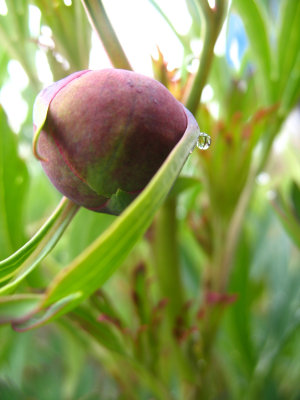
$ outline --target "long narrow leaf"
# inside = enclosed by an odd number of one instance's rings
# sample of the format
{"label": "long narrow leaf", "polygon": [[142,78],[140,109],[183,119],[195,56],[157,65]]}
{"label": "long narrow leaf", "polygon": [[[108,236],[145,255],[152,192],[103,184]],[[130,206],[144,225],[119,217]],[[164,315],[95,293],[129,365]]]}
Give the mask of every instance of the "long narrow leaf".
{"label": "long narrow leaf", "polygon": [[[61,203],[51,217],[47,221],[43,227],[38,231],[36,235],[19,250],[11,256],[0,263],[0,282],[5,280],[5,284],[0,290],[0,294],[8,293],[31,272],[46,255],[50,252],[57,242],[77,211],[79,207],[72,202],[65,198],[64,198]],[[12,276],[14,277],[8,282],[6,280]]]}
{"label": "long narrow leaf", "polygon": [[[0,259],[10,254],[23,244],[26,239],[23,227],[23,219],[25,199],[28,186],[28,174],[26,166],[23,160],[18,156],[18,138],[11,130],[8,125],[5,113],[0,104]],[[0,278],[1,276],[1,262],[0,264]]]}
{"label": "long narrow leaf", "polygon": [[41,295],[28,294],[24,295],[18,295],[6,297],[0,297],[0,324],[11,322],[15,319],[19,319],[22,315],[31,313],[37,306],[41,299]]}
{"label": "long narrow leaf", "polygon": [[[36,326],[65,313],[73,308],[103,284],[122,263],[133,247],[149,226],[156,212],[161,205],[171,189],[192,148],[194,147],[200,132],[197,124],[191,113],[186,109],[188,117],[188,126],[185,133],[157,173],[144,190],[135,200],[90,247],[63,270],[57,276],[51,284],[38,311],[42,308],[46,308],[47,312],[38,319],[30,320],[26,324],[26,316],[21,322],[25,322],[24,329]],[[23,329],[22,323],[18,329]]]}
{"label": "long narrow leaf", "polygon": [[290,205],[280,191],[277,195],[276,201],[273,202],[274,209],[276,212],[284,228],[296,245],[300,248],[300,224],[298,219],[294,213]]}
{"label": "long narrow leaf", "polygon": [[267,22],[260,5],[259,2],[251,0],[233,0],[232,5],[233,9],[236,10],[242,19],[250,44],[250,50],[257,67],[257,74],[260,80],[261,89],[263,90],[264,98],[267,103],[272,103],[272,87],[271,83],[272,67],[272,61],[270,43],[268,35],[268,31]]}
{"label": "long narrow leaf", "polygon": [[[300,44],[299,26],[300,22],[300,2],[296,1],[284,0],[282,4],[280,15],[281,16],[280,27],[278,31],[278,55],[277,53],[279,69],[278,70],[278,87],[277,91],[279,97],[284,92],[287,84],[291,80],[292,71],[295,65],[300,52],[299,48]],[[293,77],[294,79],[299,77],[299,74]],[[288,38],[288,44],[286,43]]]}

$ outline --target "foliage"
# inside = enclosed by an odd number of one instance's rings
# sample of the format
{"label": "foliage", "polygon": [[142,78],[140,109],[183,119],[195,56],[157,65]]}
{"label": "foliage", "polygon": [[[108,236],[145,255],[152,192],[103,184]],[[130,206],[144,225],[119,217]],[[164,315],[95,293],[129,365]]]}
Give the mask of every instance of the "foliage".
{"label": "foliage", "polygon": [[[28,84],[22,87],[22,96],[28,106],[27,115],[18,132],[14,132],[10,115],[0,106],[0,294],[0,387],[1,399],[163,399],[297,399],[300,395],[298,384],[300,371],[299,311],[300,291],[300,197],[299,138],[289,134],[299,122],[300,72],[300,2],[287,0],[216,0],[214,9],[204,0],[185,0],[191,23],[188,33],[180,34],[172,20],[170,7],[176,7],[175,2],[147,0],[184,48],[181,67],[170,71],[163,52],[152,58],[153,76],[164,84],[194,115],[202,131],[212,136],[212,146],[204,152],[197,148],[189,155],[199,133],[192,117],[187,132],[146,188],[119,217],[99,214],[77,207],[65,198],[55,210],[60,197],[48,181],[30,150],[32,138],[31,115],[35,97],[44,84],[37,58],[44,54],[43,62],[55,80],[88,67],[94,29],[114,67],[130,69],[134,62],[128,56],[106,9],[108,4],[99,0],[48,1],[38,0],[5,0],[7,10],[0,15],[0,94],[10,82],[11,65],[17,61],[28,77]],[[220,36],[226,38],[222,55],[216,53],[216,42]],[[45,29],[51,37],[46,44],[42,35]],[[200,56],[193,44],[202,42]],[[206,101],[206,90],[211,89],[212,97]],[[235,48],[238,52],[233,64],[231,56]],[[32,13],[38,16],[33,30]],[[123,201],[121,192],[115,201]],[[174,183],[184,163],[183,172]],[[144,18],[136,12],[133,18]]]}

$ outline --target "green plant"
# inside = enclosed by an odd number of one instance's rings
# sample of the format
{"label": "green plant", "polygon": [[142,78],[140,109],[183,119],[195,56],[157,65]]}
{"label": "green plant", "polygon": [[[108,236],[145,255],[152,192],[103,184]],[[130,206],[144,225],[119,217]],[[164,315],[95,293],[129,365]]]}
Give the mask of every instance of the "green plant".
{"label": "green plant", "polygon": [[[131,71],[133,62],[127,55],[111,21],[104,2],[97,0],[63,2],[6,0],[7,13],[0,16],[0,79],[2,86],[9,82],[8,66],[11,59],[19,61],[30,80],[22,94],[28,105],[28,115],[17,135],[12,131],[1,106],[0,114],[0,279],[0,333],[2,346],[0,352],[0,394],[8,398],[115,399],[290,399],[299,397],[299,302],[300,298],[299,243],[299,156],[295,144],[278,153],[273,149],[279,134],[287,129],[286,121],[296,114],[300,93],[300,37],[298,33],[300,21],[300,5],[297,1],[217,0],[212,8],[206,0],[185,0],[191,23],[188,33],[179,33],[162,1],[149,1],[180,42],[183,50],[182,64],[175,70],[169,70],[162,51],[152,61],[154,78],[162,83],[187,109],[174,102],[187,116],[187,126],[164,155],[139,189],[155,174],[146,187],[136,196],[127,196],[133,189],[117,185],[118,191],[105,189],[101,195],[110,195],[110,210],[119,216],[94,213],[63,198],[50,218],[46,219],[61,197],[48,181],[31,152],[21,158],[19,150],[31,146],[31,115],[34,99],[42,87],[34,60],[42,45],[41,37],[33,37],[30,22],[32,7],[40,12],[40,25],[51,27],[51,45],[46,45],[44,62],[51,70],[54,81],[88,68],[91,45],[91,30],[88,19],[101,41],[113,67]],[[36,133],[49,128],[49,101],[35,108]],[[200,134],[197,124],[213,139],[210,147],[205,153],[194,147]],[[216,42],[224,25],[227,29],[224,55],[216,55]],[[197,57],[193,44],[200,40],[203,45],[194,73],[190,62]],[[237,67],[233,67],[228,53],[234,50],[236,40],[238,48]],[[206,101],[204,88],[212,91],[212,98]],[[45,157],[38,145],[37,153]]]}

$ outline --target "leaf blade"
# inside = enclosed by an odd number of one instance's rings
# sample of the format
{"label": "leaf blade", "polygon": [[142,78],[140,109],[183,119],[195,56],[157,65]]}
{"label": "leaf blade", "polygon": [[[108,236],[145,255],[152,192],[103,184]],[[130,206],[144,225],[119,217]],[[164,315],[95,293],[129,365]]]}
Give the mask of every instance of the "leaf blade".
{"label": "leaf blade", "polygon": [[29,178],[26,166],[23,160],[18,156],[18,146],[17,137],[10,129],[7,122],[6,115],[0,105],[0,258],[4,257],[17,249],[25,240],[25,235],[24,231],[20,226],[22,227],[23,214],[26,194],[28,186]]}
{"label": "leaf blade", "polygon": [[[72,219],[79,207],[69,200],[63,197],[63,200],[51,216],[33,238],[14,254],[6,259],[0,262],[0,287],[3,280],[4,282],[0,288],[0,294],[7,293],[14,289],[39,263],[53,248]],[[7,279],[13,277],[8,282]]]}
{"label": "leaf blade", "polygon": [[232,7],[235,9],[242,19],[250,44],[250,50],[257,65],[257,74],[259,78],[265,100],[269,104],[272,100],[272,87],[270,77],[272,74],[272,56],[268,34],[268,28],[261,8],[258,3],[252,0],[233,0]]}
{"label": "leaf blade", "polygon": [[186,110],[189,122],[185,133],[156,174],[141,194],[131,204],[109,227],[102,235],[68,266],[57,275],[50,285],[39,308],[44,309],[44,315],[31,321],[29,316],[27,322],[24,316],[19,325],[15,324],[16,329],[31,329],[60,316],[74,308],[107,280],[115,270],[119,267],[131,250],[136,242],[143,234],[149,226],[156,212],[166,197],[197,140],[200,133],[198,125],[191,113]]}
{"label": "leaf blade", "polygon": [[[198,136],[198,126],[195,121],[192,126],[191,131],[184,135],[185,139],[180,141],[181,146],[177,145],[161,168],[147,187],[140,195],[108,229],[96,242],[90,246],[88,251],[84,254],[78,257],[61,275],[56,278],[47,294],[44,305],[48,305],[63,297],[75,292],[80,291],[90,294],[105,280],[109,277],[115,268],[104,268],[95,274],[91,265],[96,266],[99,261],[114,263],[118,261],[123,260],[130,250],[126,249],[126,243],[135,243],[150,224],[156,210],[163,201],[171,188],[183,164],[181,157],[184,155],[184,162],[189,153],[187,149],[191,143],[195,143]],[[121,249],[123,255],[120,257]],[[130,229],[130,225],[135,227]]]}

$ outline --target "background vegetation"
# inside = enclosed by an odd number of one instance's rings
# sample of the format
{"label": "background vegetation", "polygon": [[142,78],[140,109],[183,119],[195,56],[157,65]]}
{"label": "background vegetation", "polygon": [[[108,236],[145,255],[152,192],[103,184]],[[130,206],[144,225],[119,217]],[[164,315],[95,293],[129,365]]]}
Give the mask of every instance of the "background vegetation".
{"label": "background vegetation", "polygon": [[[68,313],[48,325],[21,333],[6,323],[0,327],[0,399],[106,399],[299,399],[300,353],[300,216],[299,119],[300,75],[300,2],[292,0],[216,0],[214,4],[201,0],[185,0],[192,24],[184,36],[176,31],[167,8],[177,7],[175,1],[149,0],[183,47],[182,65],[171,71],[162,52],[153,61],[153,76],[164,84],[195,116],[202,130],[212,137],[212,146],[205,152],[195,149],[187,161],[177,185],[159,210],[146,234],[136,242],[132,251],[111,279]],[[35,97],[42,87],[41,67],[37,60],[41,51],[55,81],[75,71],[88,68],[91,48],[91,28],[88,15],[114,67],[130,69],[135,59],[126,56],[105,10],[106,3],[99,0],[81,1],[7,0],[1,2],[0,29],[0,72],[1,100],[4,104],[12,83],[12,69],[17,68],[25,83],[20,86],[22,99],[26,102],[23,122],[18,109],[9,118],[0,104],[0,259],[5,259],[23,245],[39,228],[62,198],[51,185],[31,152],[32,130],[32,109]],[[15,311],[18,317],[28,310],[57,274],[79,254],[85,257],[87,247],[119,218],[80,209],[54,250],[31,272],[4,263],[0,269],[0,318],[2,322],[12,321]],[[222,28],[225,33],[224,54],[219,56],[213,49]],[[33,27],[30,17],[33,9],[40,12],[39,23]],[[6,293],[6,287],[21,274],[23,280]],[[141,17],[128,0],[128,13],[134,13],[137,23]],[[49,40],[44,42],[45,31]]]}

